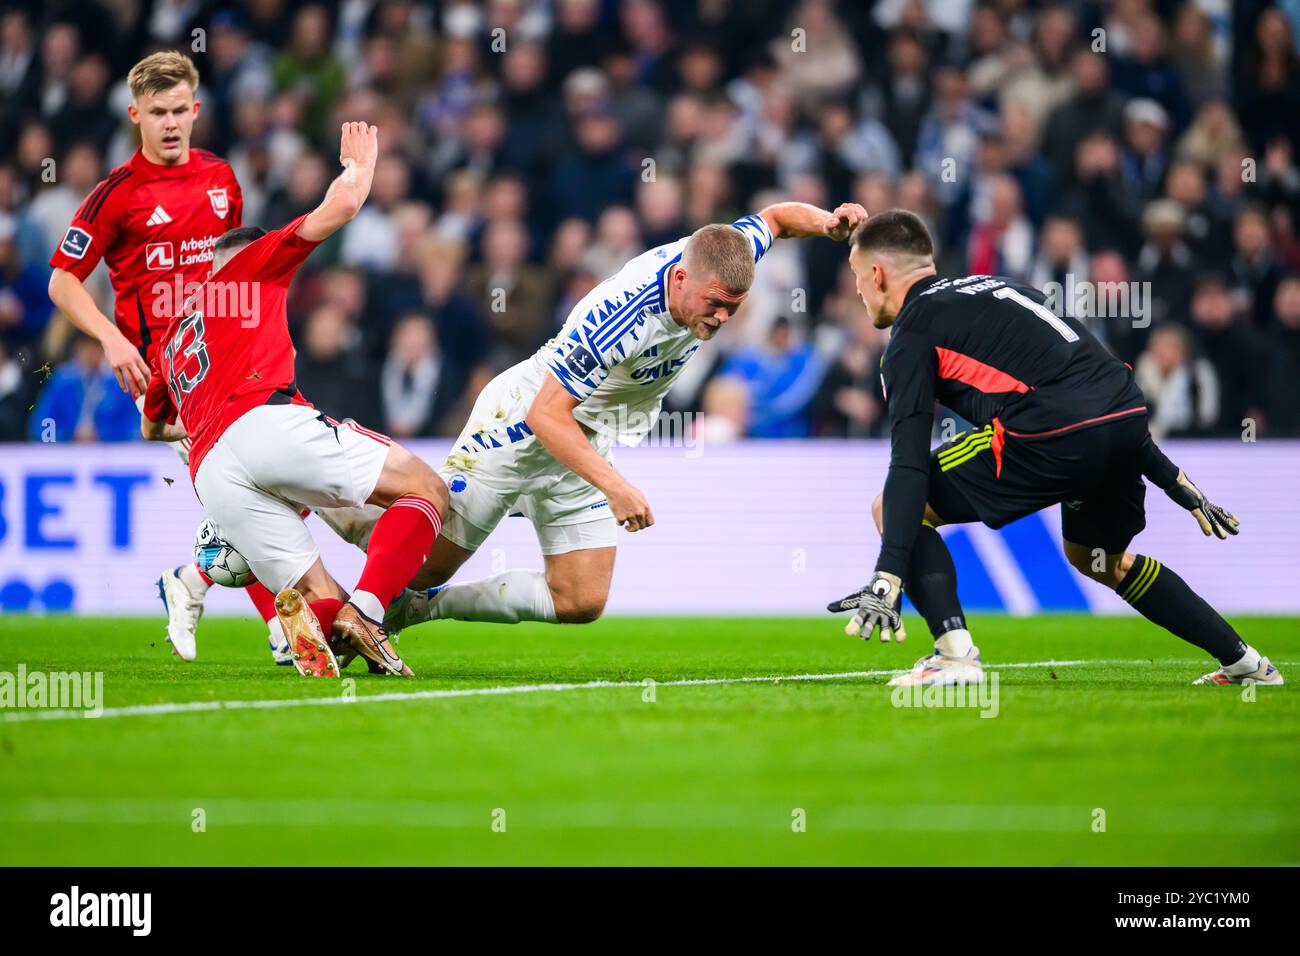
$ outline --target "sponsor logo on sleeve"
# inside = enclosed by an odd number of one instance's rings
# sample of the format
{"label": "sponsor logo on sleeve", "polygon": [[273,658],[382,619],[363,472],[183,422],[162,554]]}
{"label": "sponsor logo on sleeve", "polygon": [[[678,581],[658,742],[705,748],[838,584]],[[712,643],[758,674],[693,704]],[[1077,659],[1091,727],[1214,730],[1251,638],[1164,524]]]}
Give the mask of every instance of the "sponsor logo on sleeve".
{"label": "sponsor logo on sleeve", "polygon": [[226,188],[211,189],[207,190],[207,194],[210,200],[213,211],[220,219],[226,220],[229,210],[229,200]]}
{"label": "sponsor logo on sleeve", "polygon": [[584,346],[576,346],[564,359],[566,366],[576,375],[584,378],[598,366],[598,362],[594,355]]}
{"label": "sponsor logo on sleeve", "polygon": [[62,253],[78,260],[82,259],[88,250],[92,241],[92,235],[85,230],[74,226],[68,229],[59,247]]}

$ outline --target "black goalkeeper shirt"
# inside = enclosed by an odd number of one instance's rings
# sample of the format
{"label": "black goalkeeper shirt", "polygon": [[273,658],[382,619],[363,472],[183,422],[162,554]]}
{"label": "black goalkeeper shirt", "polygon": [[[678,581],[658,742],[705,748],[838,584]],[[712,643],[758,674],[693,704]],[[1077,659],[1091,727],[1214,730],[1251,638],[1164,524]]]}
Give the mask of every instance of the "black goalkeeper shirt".
{"label": "black goalkeeper shirt", "polygon": [[882,380],[891,426],[891,463],[885,487],[884,534],[877,570],[904,577],[912,543],[922,520],[928,487],[930,445],[935,401],[975,424],[995,427],[993,450],[999,463],[1005,437],[1034,438],[1090,427],[1145,411],[1145,402],[1129,367],[1109,353],[1078,320],[1053,314],[1040,291],[1005,277],[977,275],[958,278],[925,277],[915,283],[906,295],[882,361]]}

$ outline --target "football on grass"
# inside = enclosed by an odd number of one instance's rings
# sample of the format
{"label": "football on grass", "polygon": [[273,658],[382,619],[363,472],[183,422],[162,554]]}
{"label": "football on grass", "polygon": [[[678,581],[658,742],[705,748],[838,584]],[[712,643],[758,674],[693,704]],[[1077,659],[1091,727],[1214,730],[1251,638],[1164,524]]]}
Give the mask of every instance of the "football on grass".
{"label": "football on grass", "polygon": [[197,566],[215,583],[227,587],[244,587],[255,580],[246,559],[227,542],[223,539],[209,520],[205,519],[199,527],[196,535],[195,554]]}

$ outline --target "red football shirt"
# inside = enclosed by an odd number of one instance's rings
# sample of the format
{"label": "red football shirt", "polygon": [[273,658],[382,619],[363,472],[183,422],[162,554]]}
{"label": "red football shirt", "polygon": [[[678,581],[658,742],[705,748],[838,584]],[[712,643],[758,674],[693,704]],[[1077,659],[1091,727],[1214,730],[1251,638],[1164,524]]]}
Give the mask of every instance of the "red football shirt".
{"label": "red football shirt", "polygon": [[223,233],[242,224],[242,194],[230,165],[208,151],[190,148],[188,162],[170,167],[152,163],[139,150],[101,182],[83,203],[50,260],[50,265],[67,271],[84,281],[102,257],[107,263],[115,296],[115,320],[119,329],[150,361],[155,346],[185,299],[184,283],[203,281],[210,269],[213,242]]}
{"label": "red football shirt", "polygon": [[310,405],[296,390],[294,368],[294,352],[288,329],[285,299],[295,271],[318,244],[295,235],[305,215],[247,245],[209,278],[195,297],[172,322],[155,353],[143,414],[152,421],[174,421],[177,411],[191,441],[190,470],[192,479],[207,453],[226,429],[246,412],[267,402],[278,391],[294,404]]}

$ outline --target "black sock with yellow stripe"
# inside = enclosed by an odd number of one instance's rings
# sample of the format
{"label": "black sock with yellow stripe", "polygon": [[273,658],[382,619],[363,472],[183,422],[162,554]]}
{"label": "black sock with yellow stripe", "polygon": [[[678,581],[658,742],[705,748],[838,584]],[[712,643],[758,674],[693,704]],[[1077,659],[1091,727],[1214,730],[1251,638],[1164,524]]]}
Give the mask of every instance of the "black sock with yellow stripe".
{"label": "black sock with yellow stripe", "polygon": [[967,626],[957,594],[957,576],[951,555],[941,536],[934,527],[926,524],[919,529],[910,554],[905,589],[909,599],[926,620],[933,636],[937,639],[950,630],[963,629]]}
{"label": "black sock with yellow stripe", "polygon": [[1203,649],[1225,666],[1240,660],[1247,647],[1234,629],[1175,573],[1153,558],[1136,554],[1133,565],[1116,589],[1121,597],[1148,619],[1188,642]]}

